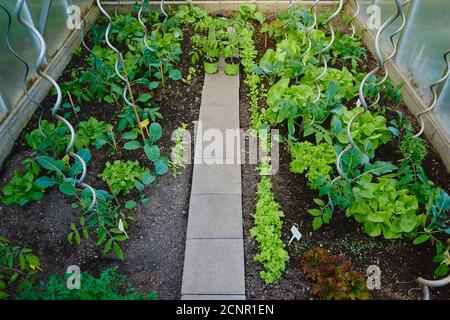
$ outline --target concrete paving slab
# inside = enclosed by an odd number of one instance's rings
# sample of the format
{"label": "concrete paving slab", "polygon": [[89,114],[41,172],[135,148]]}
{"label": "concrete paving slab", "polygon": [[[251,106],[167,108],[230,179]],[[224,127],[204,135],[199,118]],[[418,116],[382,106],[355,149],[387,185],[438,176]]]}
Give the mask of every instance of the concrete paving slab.
{"label": "concrete paving slab", "polygon": [[[242,141],[241,133],[240,129],[235,129],[231,128],[225,129],[217,129],[213,128],[207,129],[202,128],[201,137],[196,135],[201,131],[197,131],[195,137],[196,136],[194,154],[194,159],[227,159],[232,160],[225,162],[218,162],[221,163],[226,163],[231,164],[235,163],[240,164],[241,153],[243,152],[243,146],[245,146],[245,141]],[[231,161],[235,158],[237,161]]]}
{"label": "concrete paving slab", "polygon": [[186,245],[185,259],[181,295],[212,294],[245,295],[244,255],[242,239],[188,239]]}
{"label": "concrete paving slab", "polygon": [[239,106],[236,106],[235,110],[230,110],[226,108],[209,105],[201,109],[199,119],[202,123],[203,129],[216,128],[220,129],[235,128],[240,128],[239,115]]}
{"label": "concrete paving slab", "polygon": [[240,194],[224,194],[222,195],[192,195],[190,200],[189,217],[188,221],[187,238],[230,238],[243,239],[242,206],[242,199]]}
{"label": "concrete paving slab", "polygon": [[[240,164],[207,164],[203,163],[201,164],[194,164],[193,181],[192,180],[191,194],[241,194],[241,168]],[[205,162],[204,158],[202,161]]]}

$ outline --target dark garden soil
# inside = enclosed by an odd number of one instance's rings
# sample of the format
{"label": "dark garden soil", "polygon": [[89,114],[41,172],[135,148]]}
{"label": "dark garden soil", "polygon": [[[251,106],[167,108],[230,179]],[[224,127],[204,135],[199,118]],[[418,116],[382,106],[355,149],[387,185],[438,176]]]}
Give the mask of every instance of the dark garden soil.
{"label": "dark garden soil", "polygon": [[[15,243],[32,249],[41,260],[43,271],[39,275],[39,279],[46,279],[49,274],[64,274],[69,265],[79,265],[83,271],[96,275],[105,268],[117,265],[120,272],[126,275],[137,290],[144,292],[156,291],[159,299],[180,299],[188,209],[192,170],[192,166],[188,165],[176,179],[169,173],[159,178],[157,182],[146,188],[145,195],[152,203],[145,206],[139,203],[135,209],[126,213],[136,218],[127,231],[130,240],[123,242],[124,261],[118,260],[114,254],[104,255],[96,245],[94,240],[83,240],[80,246],[69,244],[67,238],[71,223],[77,222],[81,214],[80,210],[71,208],[70,204],[75,199],[63,196],[57,189],[50,190],[41,201],[30,204],[22,209],[15,205],[7,207],[0,205],[0,234]],[[197,66],[198,73],[188,85],[180,81],[167,81],[162,101],[158,104],[163,118],[159,120],[164,133],[159,145],[163,155],[170,156],[171,140],[171,133],[183,123],[187,123],[193,135],[193,121],[198,120],[203,79],[202,67]],[[129,151],[119,147],[119,153],[109,152],[105,146],[102,150],[91,150],[93,157],[88,166],[88,177],[86,181],[96,188],[107,189],[106,185],[96,176],[103,171],[106,162],[118,159],[127,160],[138,160],[144,167],[147,161],[143,152]],[[0,190],[11,178],[14,170],[21,170],[22,161],[30,152],[25,140],[25,134],[36,128],[38,115],[34,115],[18,140],[14,148],[0,173]],[[71,118],[72,123],[87,119],[92,116],[117,126],[119,110],[117,106],[98,103],[88,103],[82,106],[77,118]],[[191,64],[188,54],[190,50],[189,40],[191,32],[185,29],[182,58],[177,66],[185,77]],[[69,80],[71,68],[80,66],[83,62],[78,58],[74,58],[58,81]],[[139,200],[139,194],[136,190],[125,197],[120,196],[118,200],[122,203],[130,199]],[[52,104],[54,98],[48,97],[43,103],[48,109]]]}
{"label": "dark garden soil", "polygon": [[[258,252],[258,244],[250,235],[250,230],[253,226],[253,220],[251,216],[256,211],[256,191],[260,178],[253,165],[244,164],[242,168],[244,235],[246,266],[246,287],[248,299],[315,299],[312,293],[313,285],[301,270],[301,261],[303,253],[310,248],[318,246],[328,249],[332,254],[342,254],[352,261],[358,271],[365,275],[368,265],[378,265],[381,269],[382,288],[372,292],[372,299],[420,299],[422,293],[415,280],[419,276],[432,279],[435,266],[432,262],[435,251],[429,243],[414,247],[412,239],[390,240],[369,237],[364,231],[362,225],[345,216],[344,212],[337,211],[329,224],[313,232],[311,215],[306,210],[315,207],[313,200],[319,195],[307,186],[305,176],[289,172],[290,157],[286,144],[281,144],[280,149],[280,171],[272,177],[274,195],[285,215],[282,239],[285,243],[289,242],[291,235],[290,230],[293,224],[297,225],[303,236],[300,240],[287,247],[290,259],[286,266],[286,271],[277,285],[266,285],[259,275],[262,270],[261,264],[253,259]],[[424,165],[427,176],[439,186],[450,191],[450,177],[439,156],[427,141],[429,152]],[[241,73],[240,106],[241,127],[245,130],[249,129],[251,124],[247,94],[248,89],[243,82],[244,77]],[[399,159],[396,149],[395,141],[377,150],[377,158],[385,160],[394,160]],[[450,288],[432,290],[432,299],[450,299]],[[258,58],[265,52],[264,37],[255,31],[255,45],[260,52]],[[408,119],[417,127],[417,121],[402,103],[400,108]],[[368,72],[375,62],[371,57],[363,71]],[[281,134],[286,133],[285,128],[280,128]],[[272,42],[266,47],[274,47]],[[265,102],[261,101],[262,108]]]}

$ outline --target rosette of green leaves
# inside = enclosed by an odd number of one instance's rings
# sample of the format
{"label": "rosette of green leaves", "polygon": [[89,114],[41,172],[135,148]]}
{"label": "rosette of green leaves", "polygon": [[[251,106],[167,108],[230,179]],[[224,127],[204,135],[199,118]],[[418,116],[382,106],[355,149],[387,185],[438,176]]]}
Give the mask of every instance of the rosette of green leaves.
{"label": "rosette of green leaves", "polygon": [[[376,149],[383,144],[387,143],[391,138],[391,133],[386,124],[386,118],[380,115],[374,115],[369,111],[367,111],[354,121],[351,128],[352,137],[359,149],[370,158],[374,157]],[[331,132],[335,137],[339,145],[347,145],[349,142],[346,130],[349,122],[354,115],[363,110],[363,107],[357,107],[351,110],[347,110],[346,106],[340,106],[332,111],[334,115],[333,115],[331,123]]]}
{"label": "rosette of green leaves", "polygon": [[306,176],[308,179],[308,185],[313,189],[320,189],[322,185],[329,183],[331,179],[331,175],[334,169],[334,164],[336,160],[336,153],[332,145],[325,143],[320,143],[316,145],[306,141],[306,142],[292,144],[290,151],[292,159],[290,165],[290,171],[294,173],[302,173],[306,172]]}
{"label": "rosette of green leaves", "polygon": [[425,222],[425,215],[421,214],[417,214],[418,208],[418,203],[417,198],[406,189],[396,189],[397,180],[388,175],[379,177],[377,182],[372,182],[372,175],[368,174],[360,177],[353,188],[353,195],[354,199],[351,205],[346,212],[347,216],[353,216],[357,222],[364,224],[365,231],[372,237],[376,237],[383,234],[384,238],[389,239],[401,238],[405,235],[412,234],[419,226],[423,226]]}

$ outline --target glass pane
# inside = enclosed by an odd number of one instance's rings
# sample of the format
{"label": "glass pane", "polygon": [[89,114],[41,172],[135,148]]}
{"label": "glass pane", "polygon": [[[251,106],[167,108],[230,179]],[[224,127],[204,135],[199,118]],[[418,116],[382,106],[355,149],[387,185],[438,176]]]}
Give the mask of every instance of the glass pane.
{"label": "glass pane", "polygon": [[448,78],[439,97],[437,105],[435,111],[438,115],[438,117],[437,117],[441,122],[448,132],[450,135],[450,81]]}
{"label": "glass pane", "polygon": [[[363,25],[367,26],[368,18],[368,7],[374,4],[374,0],[360,0],[362,1],[358,1],[360,5],[360,9],[358,17],[362,23]],[[349,2],[351,3],[353,8],[357,8],[356,7],[353,0]],[[370,30],[368,31],[372,32],[375,30]]]}
{"label": "glass pane", "polygon": [[62,46],[64,42],[72,31],[68,28],[66,23],[68,18],[67,9],[69,5],[67,0],[53,0],[49,11],[44,33],[44,38],[47,44],[47,53],[49,57],[53,57],[56,53]]}
{"label": "glass pane", "polygon": [[0,125],[6,117],[8,110],[6,106],[6,103],[3,98],[0,92]]}
{"label": "glass pane", "polygon": [[432,97],[429,88],[431,84],[441,77],[445,69],[445,63],[442,56],[445,51],[449,49],[450,39],[450,0],[434,0],[431,6],[428,0],[416,0],[412,9],[408,23],[402,40],[400,46],[396,61],[400,68],[409,80],[412,86],[416,88],[420,96],[428,103]]}
{"label": "glass pane", "polygon": [[[390,0],[376,0],[375,4],[380,7],[381,19],[382,24],[397,13],[397,7],[394,1]],[[391,54],[393,47],[389,38],[391,34],[397,30],[401,25],[401,17],[399,16],[392,25],[387,28],[381,35],[381,46],[383,47],[387,54]],[[407,18],[411,6],[410,4],[404,7],[404,13]],[[394,40],[398,45],[398,41],[402,33],[400,33],[394,37]]]}
{"label": "glass pane", "polygon": [[71,4],[79,6],[81,8],[82,12],[91,6],[93,0],[74,0],[70,1]]}
{"label": "glass pane", "polygon": [[[3,90],[4,98],[8,101],[10,106],[14,106],[24,93],[23,87],[24,83],[25,67],[8,49],[4,32],[7,28],[8,17],[4,11],[0,8],[0,28],[1,32],[0,41],[0,86]],[[16,51],[29,65],[32,70],[30,77],[34,77],[35,73],[33,72],[35,63],[38,55],[38,41],[28,30],[19,23],[15,17],[15,1],[10,1],[1,4],[8,10],[12,17],[12,25],[10,34],[11,44]],[[29,11],[24,7],[22,14],[23,18],[31,22],[31,17]]]}
{"label": "glass pane", "polygon": [[39,26],[40,17],[43,5],[44,0],[27,0],[28,5],[31,15],[36,26]]}

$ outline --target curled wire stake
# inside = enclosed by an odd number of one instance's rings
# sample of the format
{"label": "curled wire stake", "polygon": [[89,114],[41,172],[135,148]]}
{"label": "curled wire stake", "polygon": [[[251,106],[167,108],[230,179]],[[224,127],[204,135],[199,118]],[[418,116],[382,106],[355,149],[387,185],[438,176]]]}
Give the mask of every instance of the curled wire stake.
{"label": "curled wire stake", "polygon": [[411,0],[406,0],[398,11],[397,13],[400,14],[402,20],[400,27],[393,32],[390,36],[389,38],[392,46],[393,46],[393,50],[391,54],[383,61],[382,68],[385,75],[382,80],[374,84],[377,86],[382,84],[387,80],[389,75],[388,71],[385,66],[388,61],[392,59],[395,55],[397,51],[397,44],[394,40],[394,37],[401,32],[404,28],[406,24],[406,19],[403,8],[404,7],[408,4],[409,4]]}
{"label": "curled wire stake", "polygon": [[30,100],[34,104],[39,107],[39,111],[38,126],[39,131],[43,137],[47,137],[43,131],[41,124],[44,112],[44,108],[42,104],[36,101],[31,95],[28,90],[27,85],[27,79],[29,74],[30,68],[28,64],[16,51],[13,47],[10,40],[10,33],[12,22],[12,18],[9,12],[4,6],[0,4],[0,6],[7,15],[8,19],[6,33],[6,40],[8,48],[13,55],[25,66],[25,72],[23,80],[23,88],[26,95]]}
{"label": "curled wire stake", "polygon": [[437,93],[436,91],[438,86],[449,78],[450,70],[450,49],[449,49],[444,53],[443,57],[445,61],[446,65],[446,70],[441,78],[435,82],[430,86],[430,89],[432,93],[432,100],[428,108],[424,110],[418,114],[418,118],[421,126],[420,130],[416,135],[415,133],[414,137],[417,138],[424,132],[425,125],[423,117],[425,113],[427,113],[431,111],[435,108],[437,101]]}
{"label": "curled wire stake", "polygon": [[450,284],[450,275],[445,278],[438,280],[427,280],[420,277],[415,280],[418,282],[422,289],[423,293],[423,300],[430,300],[430,296],[429,287],[433,288],[438,287],[442,287]]}
{"label": "curled wire stake", "polygon": [[154,49],[150,47],[147,41],[148,39],[148,30],[145,24],[142,20],[142,13],[145,9],[146,8],[147,0],[142,0],[140,9],[138,13],[138,20],[142,27],[144,31],[143,43],[144,45],[149,51],[154,52]]}
{"label": "curled wire stake", "polygon": [[72,151],[75,141],[75,131],[72,125],[64,118],[58,115],[57,113],[61,105],[62,97],[62,93],[60,88],[56,81],[40,69],[42,66],[45,59],[46,51],[46,44],[40,32],[31,24],[22,18],[22,11],[25,0],[17,0],[15,11],[16,16],[19,22],[33,34],[37,39],[39,43],[40,49],[39,55],[35,65],[36,71],[40,77],[50,82],[57,92],[57,99],[52,109],[51,113],[54,118],[64,123],[68,128],[70,132],[70,140],[65,152],[69,156],[78,160],[81,164],[83,169],[80,178],[74,180],[76,184],[86,189],[89,189],[92,195],[92,201],[87,210],[88,212],[94,209],[97,204],[97,199],[95,190],[90,186],[83,182],[87,173],[86,163],[81,157],[73,152]]}
{"label": "curled wire stake", "polygon": [[313,82],[318,92],[317,96],[313,101],[313,103],[317,103],[320,99],[321,95],[321,92],[320,87],[317,82],[322,79],[325,75],[327,71],[328,68],[326,60],[324,53],[330,49],[333,44],[335,40],[335,34],[333,26],[331,25],[331,21],[340,13],[343,7],[343,0],[339,0],[339,4],[338,7],[334,13],[330,16],[326,22],[327,26],[331,33],[331,39],[329,43],[323,48],[320,50],[319,55],[321,57],[324,68],[323,72],[317,77],[313,80]]}
{"label": "curled wire stake", "polygon": [[82,44],[88,52],[89,52],[96,58],[97,58],[96,54],[92,51],[86,43],[84,39],[84,34],[85,36],[84,30],[85,24],[86,26],[86,21],[84,17],[81,17],[81,18],[83,22],[80,27],[80,31],[81,39]]}
{"label": "curled wire stake", "polygon": [[[358,0],[354,0],[355,5],[356,3],[356,8],[355,13],[351,18],[349,21],[352,32],[351,35],[352,40],[355,37],[356,33],[356,29],[353,23],[356,18],[358,15],[360,11],[360,6]],[[350,4],[350,0],[348,3]]]}
{"label": "curled wire stake", "polygon": [[[115,67],[115,72],[120,79],[126,84],[123,90],[123,96],[125,103],[129,106],[133,108],[143,140],[145,140],[144,133],[140,121],[139,115],[137,111],[136,107],[134,103],[129,101],[127,97],[127,93],[130,89],[131,92],[131,85],[126,74],[126,70],[122,56],[118,49],[112,45],[109,39],[109,35],[112,27],[112,18],[101,5],[100,0],[96,0],[97,5],[102,14],[108,19],[108,25],[105,32],[105,40],[108,47],[116,54]],[[119,64],[120,60],[122,63],[122,68],[125,72],[125,75],[122,75],[119,70]]]}
{"label": "curled wire stake", "polygon": [[[402,0],[395,0],[396,6],[397,6],[397,10],[396,14],[392,16],[387,20],[384,23],[378,31],[376,35],[374,45],[375,57],[377,61],[377,66],[370,72],[365,76],[360,85],[359,90],[359,99],[364,109],[366,110],[375,105],[375,103],[370,106],[368,106],[367,102],[364,96],[364,87],[369,78],[376,75],[376,74],[382,67],[384,72],[384,66],[385,60],[381,51],[380,45],[380,41],[381,35],[385,29],[391,25],[403,12],[403,7]],[[379,92],[377,95],[377,102],[379,99]],[[409,0],[406,1],[409,2]]]}
{"label": "curled wire stake", "polygon": [[168,14],[166,12],[164,8],[165,4],[165,0],[161,0],[160,5],[160,9],[161,13],[165,16],[164,21],[163,19],[162,23],[165,23],[168,18]]}
{"label": "curled wire stake", "polygon": [[313,17],[313,22],[310,26],[306,28],[306,31],[305,31],[308,43],[308,46],[306,50],[301,56],[301,61],[304,66],[306,64],[305,59],[307,55],[311,52],[312,48],[312,41],[310,37],[310,32],[316,27],[317,21],[316,7],[320,1],[321,0],[316,0],[311,9]]}
{"label": "curled wire stake", "polygon": [[288,9],[292,8],[295,4],[295,0],[290,0],[289,4],[287,9]]}

